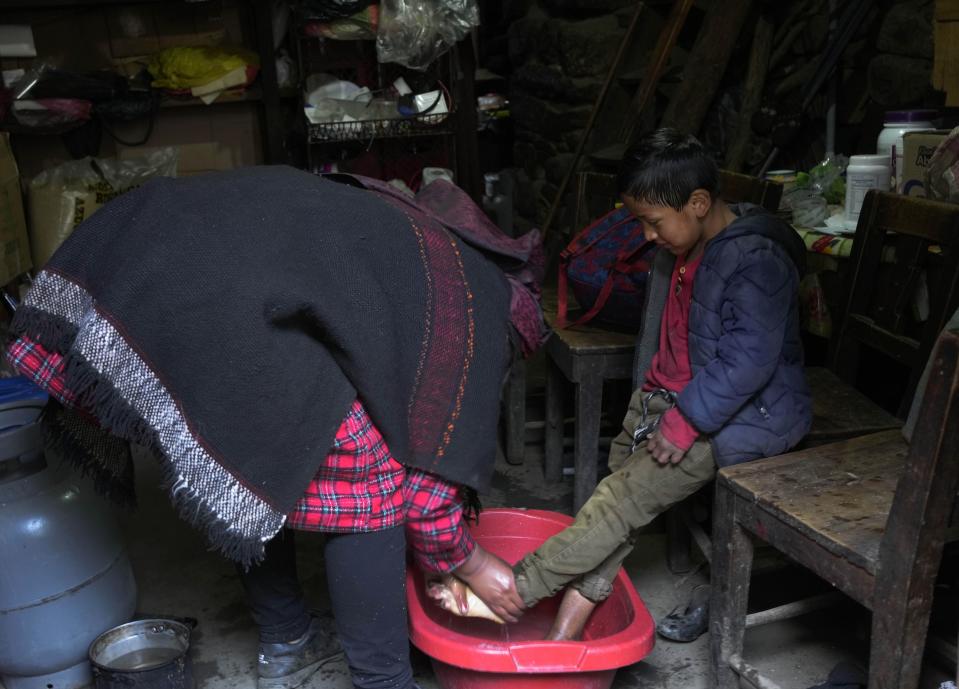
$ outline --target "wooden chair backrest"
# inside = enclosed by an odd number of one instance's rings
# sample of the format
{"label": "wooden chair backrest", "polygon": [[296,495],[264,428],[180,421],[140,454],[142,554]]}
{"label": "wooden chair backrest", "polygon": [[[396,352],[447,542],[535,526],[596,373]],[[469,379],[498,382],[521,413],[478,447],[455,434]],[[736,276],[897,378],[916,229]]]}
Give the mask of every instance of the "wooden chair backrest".
{"label": "wooden chair backrest", "polygon": [[720,170],[720,195],[726,201],[732,203],[746,202],[758,205],[773,213],[778,210],[784,187],[779,183],[725,170]]}
{"label": "wooden chair backrest", "polygon": [[[856,231],[847,279],[846,300],[841,314],[830,368],[849,382],[855,382],[860,346],[865,345],[879,351],[910,368],[911,372],[900,410],[901,414],[910,404],[920,375],[938,335],[959,304],[959,205],[950,204],[872,190],[866,196]],[[912,316],[916,295],[924,279],[927,286],[929,313],[924,323],[918,323]]]}
{"label": "wooden chair backrest", "polygon": [[937,341],[928,384],[924,393],[916,426],[907,454],[905,470],[898,484],[881,545],[874,601],[892,600],[894,596],[909,596],[922,595],[919,591],[900,590],[908,586],[910,569],[917,566],[933,582],[939,565],[944,534],[959,485],[959,398],[959,331],[944,331]]}

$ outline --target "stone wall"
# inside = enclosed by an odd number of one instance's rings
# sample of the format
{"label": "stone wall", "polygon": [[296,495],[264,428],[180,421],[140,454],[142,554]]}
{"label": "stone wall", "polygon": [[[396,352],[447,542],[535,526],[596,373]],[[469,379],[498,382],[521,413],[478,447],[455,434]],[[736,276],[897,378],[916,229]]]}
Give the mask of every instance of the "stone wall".
{"label": "stone wall", "polygon": [[515,204],[519,233],[543,221],[560,182],[569,165],[632,13],[632,3],[627,0],[546,0],[530,5],[526,14],[511,24],[508,31],[508,51],[512,70],[510,84],[510,104],[514,130],[514,160],[518,166],[516,183]]}
{"label": "stone wall", "polygon": [[[514,125],[515,205],[518,232],[542,224],[563,177],[633,11],[631,0],[503,0],[504,14],[509,15],[507,34],[511,111]],[[839,148],[846,153],[865,152],[881,127],[882,112],[887,109],[936,105],[939,96],[931,90],[933,0],[878,1],[865,23],[848,47],[838,72]],[[745,170],[755,169],[774,145],[788,141],[776,165],[801,168],[815,162],[824,151],[826,96],[816,98],[802,120],[791,115],[805,94],[804,88],[828,42],[828,0],[798,0],[786,4],[754,3],[770,14],[777,28],[764,99],[766,119],[754,118],[755,140],[751,142]],[[711,110],[699,133],[720,159],[736,124],[754,23],[748,21]],[[605,109],[608,118],[597,123],[598,137],[608,136],[618,126],[608,111],[627,112],[629,94],[614,85]],[[626,58],[639,66],[658,31],[653,12],[647,11],[636,41],[638,45]],[[689,46],[680,41],[670,70],[677,75]],[[657,7],[661,20],[666,8]]]}
{"label": "stone wall", "polygon": [[933,57],[933,22],[934,0],[906,0],[890,6],[882,18],[875,45],[876,54],[869,63],[868,78],[869,96],[880,105],[893,108],[922,101],[930,95]]}

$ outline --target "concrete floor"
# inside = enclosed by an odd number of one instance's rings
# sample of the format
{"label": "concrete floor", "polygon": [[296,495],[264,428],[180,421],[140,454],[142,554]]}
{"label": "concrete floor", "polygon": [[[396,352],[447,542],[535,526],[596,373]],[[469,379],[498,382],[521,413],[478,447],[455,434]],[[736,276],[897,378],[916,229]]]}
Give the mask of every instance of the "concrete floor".
{"label": "concrete floor", "polygon": [[[256,632],[250,620],[233,566],[209,550],[192,530],[175,517],[165,495],[157,487],[157,470],[151,457],[137,456],[140,510],[122,518],[139,587],[139,610],[160,615],[196,617],[199,621],[194,637],[193,660],[198,689],[255,689]],[[868,616],[853,603],[816,614],[754,629],[747,634],[746,658],[785,689],[810,687],[824,681],[830,669],[840,660],[864,661]],[[619,671],[613,689],[698,689],[708,687],[708,634],[691,644],[677,644],[660,640],[646,660]],[[704,566],[684,577],[672,575],[666,567],[663,535],[653,529],[640,537],[637,548],[626,562],[626,569],[655,620],[685,601],[693,587],[708,580]],[[552,485],[542,480],[541,459],[530,444],[525,465],[517,468],[501,462],[497,467],[493,488],[483,503],[489,506],[518,506],[569,511],[571,480]],[[314,607],[328,608],[320,538],[307,533],[298,541],[301,579]],[[305,686],[309,689],[348,689],[352,686],[344,663],[335,661],[323,669]],[[790,601],[778,575],[754,581],[753,598],[765,598],[773,605]],[[413,656],[422,689],[438,689],[425,658]],[[921,686],[934,687],[947,676],[933,672]]]}

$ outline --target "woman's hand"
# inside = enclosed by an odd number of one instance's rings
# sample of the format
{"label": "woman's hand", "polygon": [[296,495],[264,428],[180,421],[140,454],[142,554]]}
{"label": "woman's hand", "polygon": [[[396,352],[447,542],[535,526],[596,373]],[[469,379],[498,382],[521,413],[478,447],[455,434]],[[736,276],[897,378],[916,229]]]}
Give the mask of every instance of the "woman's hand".
{"label": "woman's hand", "polygon": [[516,589],[515,581],[512,569],[505,561],[477,545],[470,557],[454,571],[455,576],[467,584],[478,597],[484,601],[491,610],[505,621],[515,623],[525,610],[525,606]]}
{"label": "woman's hand", "polygon": [[682,460],[686,453],[686,451],[679,448],[666,439],[660,431],[656,431],[648,436],[647,443],[647,449],[653,457],[660,465],[677,464]]}

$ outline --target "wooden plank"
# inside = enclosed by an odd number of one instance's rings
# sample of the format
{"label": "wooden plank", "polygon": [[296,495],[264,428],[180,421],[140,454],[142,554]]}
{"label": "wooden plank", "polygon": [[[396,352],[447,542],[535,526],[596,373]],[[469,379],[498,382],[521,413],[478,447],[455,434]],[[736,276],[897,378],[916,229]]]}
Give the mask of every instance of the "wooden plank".
{"label": "wooden plank", "polygon": [[684,132],[697,134],[719,86],[743,24],[752,5],[752,0],[728,0],[713,3],[708,11],[683,73],[683,78],[672,98],[662,119],[662,124],[675,127]]}
{"label": "wooden plank", "polygon": [[509,464],[520,465],[524,462],[525,448],[526,404],[526,362],[521,352],[517,352],[511,367],[505,393],[505,459]]}
{"label": "wooden plank", "polygon": [[761,506],[752,504],[739,497],[737,505],[742,505],[739,520],[748,531],[786,555],[793,561],[807,568],[866,607],[870,607],[873,599],[874,565],[870,568],[859,566],[843,555],[827,547],[825,542],[818,542],[797,531],[792,525],[781,520],[777,515],[771,514]]}
{"label": "wooden plank", "polygon": [[546,481],[555,482],[562,479],[563,440],[563,405],[566,387],[564,375],[552,359],[547,356],[547,374],[545,410],[544,476]]}
{"label": "wooden plank", "polygon": [[[550,339],[559,338],[563,346],[577,352],[596,354],[608,353],[631,357],[635,346],[636,334],[608,330],[600,327],[587,324],[580,326],[558,330],[554,330]],[[541,304],[543,308],[544,318],[549,327],[554,328],[557,316],[557,294],[554,288],[543,289]]]}
{"label": "wooden plank", "polygon": [[739,116],[739,123],[726,155],[725,167],[733,171],[740,171],[744,165],[748,144],[753,138],[752,119],[761,104],[767,75],[774,31],[774,24],[765,13],[761,13],[756,24],[744,88],[742,103]]}
{"label": "wooden plank", "polygon": [[454,152],[456,171],[456,184],[470,195],[477,204],[482,203],[483,183],[478,162],[479,158],[477,130],[478,123],[475,107],[466,107],[465,104],[476,104],[475,82],[476,60],[472,38],[468,33],[467,38],[458,42],[450,58],[453,72],[458,74],[454,83],[456,91],[454,96],[461,105],[456,112],[454,120]]}
{"label": "wooden plank", "polygon": [[751,503],[755,503],[774,518],[818,545],[868,571],[873,571],[877,560],[881,536],[890,510],[897,481],[903,470],[907,446],[898,429],[725,468],[720,473],[735,492]]}
{"label": "wooden plank", "polygon": [[632,379],[633,357],[633,349],[616,352],[604,352],[591,349],[589,347],[577,348],[570,347],[554,333],[545,345],[547,355],[571,382],[579,382],[590,376],[599,375],[605,380],[628,380]]}
{"label": "wooden plank", "polygon": [[730,659],[743,653],[747,606],[753,558],[753,546],[750,539],[738,522],[737,508],[741,503],[725,484],[718,483],[715,495],[713,533],[713,552],[711,560],[710,643],[711,674],[713,685],[719,689],[739,689],[739,678],[735,670],[730,667]]}
{"label": "wooden plank", "polygon": [[806,367],[805,372],[812,394],[813,416],[812,427],[803,442],[804,447],[811,447],[828,442],[841,440],[900,427],[902,422],[854,388],[842,382],[836,374],[824,367]]}
{"label": "wooden plank", "polygon": [[910,449],[906,472],[898,486],[892,510],[882,543],[880,568],[877,574],[876,599],[883,603],[874,607],[869,686],[887,688],[910,687],[918,685],[934,586],[941,558],[944,534],[959,484],[959,401],[959,334],[947,333],[940,338]]}
{"label": "wooden plank", "polygon": [[959,0],[936,0],[935,7],[935,19],[938,21],[959,21]]}
{"label": "wooden plank", "polygon": [[643,123],[645,113],[650,106],[663,73],[667,67],[671,54],[691,8],[695,0],[674,0],[670,14],[664,27],[660,33],[643,78],[627,112],[620,139],[627,145],[631,144],[635,138],[637,128]]}
{"label": "wooden plank", "polygon": [[273,39],[272,4],[266,0],[252,0],[257,51],[260,57],[260,66],[259,77],[262,89],[262,106],[264,115],[263,130],[264,161],[269,164],[289,163],[289,157],[284,140],[287,127],[281,108]]}
{"label": "wooden plank", "polygon": [[554,330],[552,338],[561,340],[564,346],[578,353],[599,354],[618,354],[630,358],[635,347],[636,335],[605,330],[595,327],[581,326],[559,330]]}
{"label": "wooden plank", "polygon": [[924,239],[933,243],[952,246],[959,243],[959,208],[955,204],[915,197],[907,197],[885,192],[869,192],[876,197],[875,203],[879,206],[877,216],[870,231],[885,234],[890,232],[906,234]]}
{"label": "wooden plank", "polygon": [[854,312],[849,316],[848,329],[848,334],[865,342],[898,361],[911,367],[919,363],[915,360],[919,349],[919,343],[911,338],[891,332],[879,326],[869,317]]}
{"label": "wooden plank", "polygon": [[603,390],[603,377],[598,375],[587,378],[576,384],[575,401],[574,470],[574,481],[573,510],[575,514],[589,498],[597,484],[598,446],[599,440]]}
{"label": "wooden plank", "polygon": [[935,21],[934,26],[934,59],[932,83],[935,88],[946,92],[946,106],[959,106],[959,21]]}

